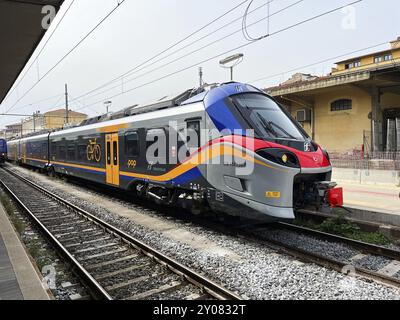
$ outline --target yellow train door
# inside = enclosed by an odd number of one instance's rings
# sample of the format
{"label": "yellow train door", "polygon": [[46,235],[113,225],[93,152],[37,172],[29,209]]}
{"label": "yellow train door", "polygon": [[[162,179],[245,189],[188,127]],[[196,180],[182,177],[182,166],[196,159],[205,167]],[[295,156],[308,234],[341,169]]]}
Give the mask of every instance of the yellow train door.
{"label": "yellow train door", "polygon": [[119,186],[119,145],[118,132],[113,134],[107,134],[106,137],[106,183],[114,185]]}

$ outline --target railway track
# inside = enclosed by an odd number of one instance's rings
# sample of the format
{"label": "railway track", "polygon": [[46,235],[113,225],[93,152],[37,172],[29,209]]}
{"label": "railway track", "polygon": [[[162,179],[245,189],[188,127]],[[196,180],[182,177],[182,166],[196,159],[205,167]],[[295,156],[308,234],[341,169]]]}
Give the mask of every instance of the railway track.
{"label": "railway track", "polygon": [[[355,240],[307,228],[289,223],[279,222],[272,225],[276,229],[286,230],[299,235],[306,235],[327,242],[341,244],[357,250],[358,253],[347,259],[341,259],[318,253],[302,248],[301,245],[295,245],[284,240],[277,240],[270,237],[271,228],[271,224],[264,224],[254,225],[246,231],[240,230],[257,241],[265,241],[266,244],[271,244],[285,253],[292,255],[301,260],[315,263],[345,273],[370,279],[396,287],[400,289],[400,277],[395,275],[400,275],[400,251]],[[374,270],[363,267],[360,261],[371,259],[386,259],[385,266],[378,270]]]}
{"label": "railway track", "polygon": [[241,300],[239,296],[193,270],[186,267],[135,238],[101,220],[95,216],[43,188],[31,181],[3,167],[0,171],[0,181],[3,188],[24,211],[62,257],[69,264],[95,299],[159,300]]}

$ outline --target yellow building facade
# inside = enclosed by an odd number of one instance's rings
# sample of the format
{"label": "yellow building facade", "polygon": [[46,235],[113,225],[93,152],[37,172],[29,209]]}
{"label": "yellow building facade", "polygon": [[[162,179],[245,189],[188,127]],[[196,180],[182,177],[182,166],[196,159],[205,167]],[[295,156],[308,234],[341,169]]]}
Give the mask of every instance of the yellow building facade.
{"label": "yellow building facade", "polygon": [[[391,49],[339,62],[329,75],[322,77],[312,77],[308,80],[295,82],[291,80],[278,86],[266,89],[266,92],[273,96],[288,109],[295,118],[299,118],[299,112],[306,110],[311,116],[307,119],[300,119],[304,128],[313,139],[331,152],[344,153],[364,150],[375,151],[387,151],[389,129],[387,123],[400,118],[400,56],[400,40],[391,43]],[[396,129],[400,132],[400,128]]]}
{"label": "yellow building facade", "polygon": [[80,124],[82,121],[87,119],[87,115],[85,114],[73,111],[69,111],[68,116],[68,123],[66,120],[66,113],[65,109],[58,109],[60,110],[51,111],[44,114],[44,125],[45,129],[50,130],[59,129],[63,127],[67,124],[74,125]]}

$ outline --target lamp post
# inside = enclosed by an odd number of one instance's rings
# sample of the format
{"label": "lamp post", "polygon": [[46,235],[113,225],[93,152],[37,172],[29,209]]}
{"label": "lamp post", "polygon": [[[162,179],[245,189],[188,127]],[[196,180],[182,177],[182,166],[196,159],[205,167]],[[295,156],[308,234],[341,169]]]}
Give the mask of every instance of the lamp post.
{"label": "lamp post", "polygon": [[233,69],[243,61],[244,55],[245,54],[240,53],[228,57],[220,61],[219,63],[221,67],[230,69],[230,74],[231,80],[232,82],[234,77],[233,74]]}
{"label": "lamp post", "polygon": [[107,101],[105,103],[104,101],[104,105],[106,106],[107,115],[109,113],[109,109],[112,104],[112,101]]}

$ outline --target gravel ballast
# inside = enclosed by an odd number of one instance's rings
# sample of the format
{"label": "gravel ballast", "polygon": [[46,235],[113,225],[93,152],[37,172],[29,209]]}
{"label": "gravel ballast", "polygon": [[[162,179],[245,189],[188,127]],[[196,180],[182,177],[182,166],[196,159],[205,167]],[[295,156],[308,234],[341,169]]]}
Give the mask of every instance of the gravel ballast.
{"label": "gravel ballast", "polygon": [[[82,192],[90,192],[74,185],[42,176],[22,168],[16,168],[27,177],[34,177],[33,181],[84,209],[180,262],[201,272],[235,292],[250,299],[352,299],[372,300],[381,299],[400,299],[400,294],[399,290],[373,282],[369,282],[355,278],[312,264],[299,262],[292,257],[283,254],[279,254],[261,244],[232,236],[228,236],[194,224],[175,220],[169,217],[158,215],[151,210],[136,205],[124,204],[136,211],[150,215],[162,221],[167,221],[178,228],[202,237],[218,245],[211,250],[203,250],[180,241],[167,237],[165,233],[137,224],[130,219],[119,216],[118,210],[107,210],[99,205],[85,201],[81,198],[66,193],[65,188],[73,190],[78,189]],[[299,236],[292,239],[286,234],[289,240],[297,243],[304,247],[310,247],[331,256],[348,260],[359,252],[343,246],[339,247],[335,244],[327,242],[322,242],[316,246],[314,242],[310,242],[308,237]],[[233,251],[237,256],[225,255],[225,250]],[[271,234],[271,238],[282,237],[282,234]],[[100,195],[98,199],[105,197]],[[168,230],[169,234],[174,231]],[[375,260],[369,263],[374,264]]]}

